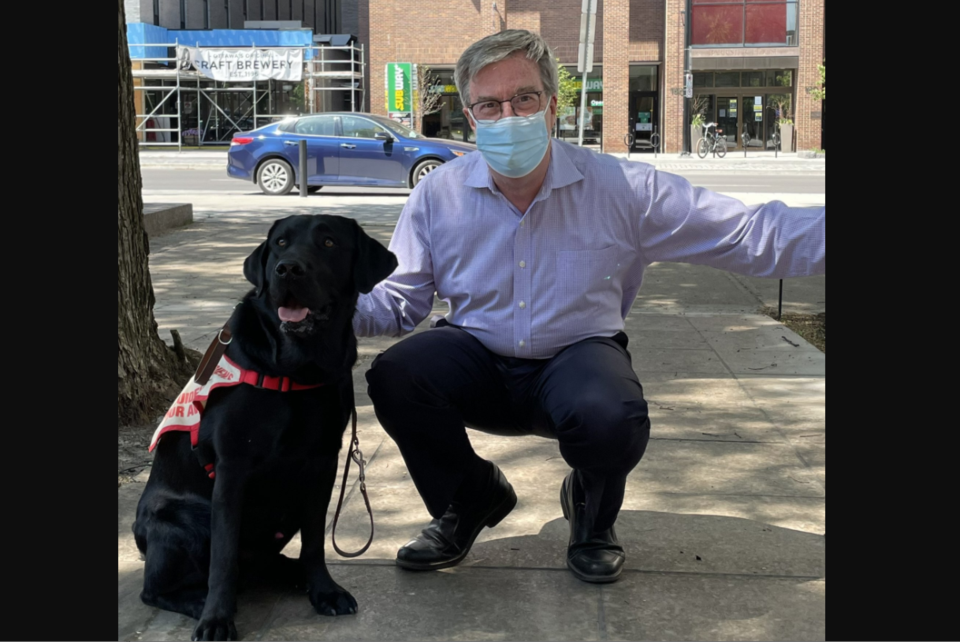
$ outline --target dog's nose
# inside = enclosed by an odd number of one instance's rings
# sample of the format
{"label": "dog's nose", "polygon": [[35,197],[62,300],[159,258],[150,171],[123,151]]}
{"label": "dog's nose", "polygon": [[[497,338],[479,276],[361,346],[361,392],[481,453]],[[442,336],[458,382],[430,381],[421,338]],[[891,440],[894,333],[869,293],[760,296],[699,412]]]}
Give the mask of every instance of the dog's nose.
{"label": "dog's nose", "polygon": [[281,278],[302,278],[306,273],[304,266],[300,263],[295,261],[281,261],[276,268],[277,275]]}

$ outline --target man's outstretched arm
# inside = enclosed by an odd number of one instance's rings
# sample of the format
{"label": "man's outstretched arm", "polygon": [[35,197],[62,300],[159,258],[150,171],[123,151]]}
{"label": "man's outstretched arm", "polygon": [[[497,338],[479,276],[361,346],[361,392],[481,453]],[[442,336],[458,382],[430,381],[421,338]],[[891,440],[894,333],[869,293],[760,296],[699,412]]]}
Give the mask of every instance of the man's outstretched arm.
{"label": "man's outstretched arm", "polygon": [[651,170],[647,176],[641,197],[642,206],[639,243],[646,262],[675,262],[705,265],[747,276],[763,278],[787,278],[821,275],[826,274],[826,207],[792,208],[779,201],[750,207],[735,199],[693,186],[686,180],[676,175]]}

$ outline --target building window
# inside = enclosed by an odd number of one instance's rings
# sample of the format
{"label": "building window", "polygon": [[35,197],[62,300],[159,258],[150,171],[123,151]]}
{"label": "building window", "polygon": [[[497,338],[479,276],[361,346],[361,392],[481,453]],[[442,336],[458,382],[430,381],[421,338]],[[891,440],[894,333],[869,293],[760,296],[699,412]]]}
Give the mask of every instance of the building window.
{"label": "building window", "polygon": [[[559,125],[558,136],[563,139],[579,141],[579,131],[582,123],[584,131],[584,144],[589,145],[599,145],[602,137],[604,118],[604,84],[602,67],[598,66],[587,76],[586,89],[587,98],[585,111],[581,109],[583,93],[583,81],[575,67],[567,68],[575,82],[579,85],[575,105],[561,109],[558,115]],[[631,84],[647,82],[638,76],[631,79]]]}
{"label": "building window", "polygon": [[650,65],[651,66],[632,65],[630,68],[630,91],[655,92],[659,90],[658,73],[658,67]]}
{"label": "building window", "polygon": [[180,29],[185,31],[186,27],[186,0],[180,0],[179,4],[180,12]]}
{"label": "building window", "polygon": [[705,88],[766,88],[793,87],[794,70],[767,70],[769,71],[725,72],[694,72],[694,87],[698,89]]}
{"label": "building window", "polygon": [[741,76],[740,72],[718,72],[715,76],[715,87],[720,88],[739,88],[741,85]]}
{"label": "building window", "polygon": [[160,0],[153,0],[153,24],[159,27],[160,23]]}
{"label": "building window", "polygon": [[798,46],[798,0],[693,0],[692,33],[692,45],[701,47],[768,46]]}

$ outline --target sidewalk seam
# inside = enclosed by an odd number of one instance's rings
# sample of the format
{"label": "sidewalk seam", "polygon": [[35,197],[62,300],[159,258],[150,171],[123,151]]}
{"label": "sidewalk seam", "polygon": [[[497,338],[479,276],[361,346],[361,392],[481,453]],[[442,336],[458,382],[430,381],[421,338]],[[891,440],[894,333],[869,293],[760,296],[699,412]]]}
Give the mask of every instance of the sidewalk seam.
{"label": "sidewalk seam", "polygon": [[605,594],[604,587],[600,586],[598,588],[598,599],[599,603],[598,608],[598,626],[599,624],[598,638],[601,642],[605,642],[609,640],[609,636],[606,618],[605,607]]}
{"label": "sidewalk seam", "polygon": [[[769,574],[752,573],[675,571],[632,569],[625,569],[624,574],[672,577],[686,577],[760,579],[792,581],[826,581],[826,576]],[[460,565],[459,570],[472,570],[520,572],[569,573],[569,569],[565,567],[537,567],[478,566]],[[328,559],[327,566],[339,567],[397,568],[395,564],[387,561],[377,562],[352,562],[332,561]]]}

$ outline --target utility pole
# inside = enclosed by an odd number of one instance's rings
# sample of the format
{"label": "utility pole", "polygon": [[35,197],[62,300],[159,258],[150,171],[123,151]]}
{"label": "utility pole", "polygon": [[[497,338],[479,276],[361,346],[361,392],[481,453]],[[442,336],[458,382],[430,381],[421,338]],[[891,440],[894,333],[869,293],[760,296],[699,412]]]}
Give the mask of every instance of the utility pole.
{"label": "utility pole", "polygon": [[683,14],[685,34],[684,39],[684,53],[685,57],[684,70],[684,88],[683,145],[682,157],[688,157],[692,155],[691,119],[692,115],[693,82],[692,71],[692,0],[686,0]]}
{"label": "utility pole", "polygon": [[582,74],[581,107],[579,121],[579,144],[582,148],[584,142],[585,119],[587,100],[587,88],[588,74],[593,71],[598,0],[583,0],[578,70]]}

